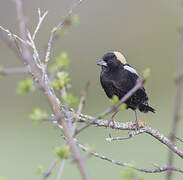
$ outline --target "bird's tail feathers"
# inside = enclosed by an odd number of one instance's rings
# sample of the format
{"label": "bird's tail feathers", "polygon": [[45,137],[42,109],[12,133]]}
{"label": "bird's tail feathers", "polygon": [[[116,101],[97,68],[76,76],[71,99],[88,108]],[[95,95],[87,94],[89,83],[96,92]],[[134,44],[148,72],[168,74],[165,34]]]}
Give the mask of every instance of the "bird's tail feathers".
{"label": "bird's tail feathers", "polygon": [[155,109],[150,106],[147,104],[140,104],[139,106],[139,110],[142,112],[146,113],[150,111],[154,113],[155,113]]}

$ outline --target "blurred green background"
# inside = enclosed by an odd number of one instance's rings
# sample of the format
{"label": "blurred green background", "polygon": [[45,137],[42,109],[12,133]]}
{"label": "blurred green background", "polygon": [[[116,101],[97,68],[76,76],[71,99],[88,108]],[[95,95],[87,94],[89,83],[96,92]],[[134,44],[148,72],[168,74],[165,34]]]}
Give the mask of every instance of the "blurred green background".
{"label": "blurred green background", "polygon": [[[101,87],[99,81],[99,76],[100,68],[96,66],[96,61],[105,53],[112,50],[117,50],[123,52],[127,58],[129,63],[140,73],[148,66],[151,70],[151,75],[145,86],[149,95],[150,103],[157,111],[156,114],[146,114],[138,113],[138,118],[146,121],[149,125],[167,135],[170,129],[172,117],[172,109],[174,86],[174,82],[178,52],[179,34],[178,30],[182,22],[180,1],[162,0],[157,1],[151,0],[125,1],[127,0],[102,0],[98,1],[85,0],[76,11],[79,17],[79,24],[70,28],[66,34],[54,44],[52,51],[52,57],[58,56],[62,50],[66,51],[72,61],[69,69],[72,82],[72,92],[79,96],[87,80],[91,80],[91,86],[89,90],[86,107],[83,112],[94,116],[105,110],[110,104]],[[54,147],[64,143],[59,137],[60,133],[52,124],[46,123],[36,128],[28,116],[36,106],[46,110],[50,113],[50,109],[46,97],[39,91],[33,94],[17,95],[16,90],[18,81],[25,79],[28,75],[11,75],[4,77],[0,77],[1,90],[0,97],[0,176],[4,176],[8,180],[25,180],[40,179],[41,177],[35,174],[38,165],[41,164],[46,168],[56,156],[53,151]],[[145,134],[138,136],[126,141],[121,141],[109,143],[105,141],[107,134],[107,130],[103,128],[90,127],[82,133],[79,137],[80,142],[84,144],[94,144],[97,152],[119,161],[135,163],[137,167],[152,168],[151,163],[156,163],[160,165],[166,164],[167,160],[167,148],[149,135]],[[58,24],[67,12],[73,1],[67,0],[56,0],[52,1],[44,0],[24,0],[24,10],[29,29],[33,31],[38,20],[37,13],[38,6],[43,10],[48,10],[49,13],[40,30],[37,37],[36,43],[40,49],[48,42],[49,32],[54,25]],[[123,168],[93,157],[87,160],[87,168],[92,179],[118,180],[122,180],[121,173]],[[1,0],[0,11],[0,24],[18,34],[18,23],[14,3],[11,1]],[[23,66],[18,59],[6,46],[1,40],[0,42],[0,64],[6,67]],[[81,179],[75,164],[67,162],[62,179]],[[134,112],[130,111],[124,111],[119,113],[116,120],[125,122],[134,120]],[[164,179],[165,173],[155,174],[136,173],[148,180],[158,179],[159,180]],[[183,161],[175,155],[176,159],[175,167],[183,168]],[[125,136],[128,132],[116,132],[112,131],[113,136]],[[181,131],[183,123],[182,120],[179,124],[179,135],[183,137],[183,131]],[[178,180],[183,178],[182,174],[176,173],[173,179]],[[55,168],[49,179],[55,179],[57,172]],[[178,147],[183,148],[182,144],[178,142]]]}

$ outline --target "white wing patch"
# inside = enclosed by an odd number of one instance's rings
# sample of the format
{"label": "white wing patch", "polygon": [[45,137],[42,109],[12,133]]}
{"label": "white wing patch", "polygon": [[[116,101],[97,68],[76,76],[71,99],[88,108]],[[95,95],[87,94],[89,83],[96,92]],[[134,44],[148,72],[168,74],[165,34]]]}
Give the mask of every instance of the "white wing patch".
{"label": "white wing patch", "polygon": [[125,69],[131,72],[132,73],[136,74],[137,75],[138,75],[137,71],[133,68],[127,65],[124,65],[124,69]]}

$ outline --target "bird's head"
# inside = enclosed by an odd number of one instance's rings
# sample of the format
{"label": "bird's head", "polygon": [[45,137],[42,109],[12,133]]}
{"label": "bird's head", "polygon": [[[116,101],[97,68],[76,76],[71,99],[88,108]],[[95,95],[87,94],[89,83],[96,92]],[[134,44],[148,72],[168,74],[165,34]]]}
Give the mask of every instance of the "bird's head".
{"label": "bird's head", "polygon": [[101,66],[104,70],[106,68],[113,69],[119,67],[122,65],[126,64],[127,63],[125,57],[119,52],[113,51],[115,52],[110,52],[105,54],[97,63],[97,65]]}

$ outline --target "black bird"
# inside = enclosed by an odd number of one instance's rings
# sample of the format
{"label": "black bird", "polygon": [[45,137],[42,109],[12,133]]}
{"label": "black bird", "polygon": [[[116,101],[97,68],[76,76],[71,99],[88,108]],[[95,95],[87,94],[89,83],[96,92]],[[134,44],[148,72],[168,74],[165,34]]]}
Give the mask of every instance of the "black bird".
{"label": "black bird", "polygon": [[[115,94],[120,99],[132,89],[136,84],[139,77],[139,76],[135,69],[130,66],[126,61],[125,57],[119,52],[109,52],[104,55],[97,63],[97,65],[101,66],[100,81],[103,88],[106,94],[109,98],[112,98]],[[135,114],[135,122],[137,126],[138,124],[136,110],[137,109],[142,112],[146,113],[150,111],[154,113],[155,111],[153,108],[148,105],[148,97],[145,91],[144,87],[143,87],[139,89],[125,102],[128,108],[134,110]],[[112,120],[114,122],[113,118],[118,113],[116,112],[115,112],[112,117],[110,121]]]}

